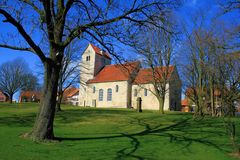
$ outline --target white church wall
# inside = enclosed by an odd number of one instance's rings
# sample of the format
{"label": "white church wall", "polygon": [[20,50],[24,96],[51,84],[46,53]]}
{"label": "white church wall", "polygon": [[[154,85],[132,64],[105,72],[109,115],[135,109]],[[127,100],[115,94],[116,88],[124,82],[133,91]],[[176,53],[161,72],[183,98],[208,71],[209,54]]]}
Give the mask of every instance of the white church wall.
{"label": "white church wall", "polygon": [[[137,107],[137,97],[141,97],[142,101],[142,109],[153,110],[159,110],[159,103],[156,97],[152,92],[155,92],[152,84],[143,84],[141,85],[133,85],[132,88],[132,107],[136,109]],[[165,96],[164,109],[165,110],[169,110],[169,84],[166,85],[167,91]],[[147,89],[147,96],[145,96],[145,89]],[[135,93],[137,90],[137,96]]]}
{"label": "white church wall", "polygon": [[[127,81],[116,81],[118,82],[113,82],[97,83],[89,84],[86,96],[86,101],[87,106],[95,107],[94,106],[95,100],[96,102],[96,107],[101,108],[112,108],[110,107],[117,108],[127,108],[127,88],[128,84]],[[112,89],[112,96],[111,100],[108,100],[107,97],[107,91],[108,89]],[[103,91],[103,99],[101,102],[99,99],[99,90],[102,89]],[[116,87],[118,84],[118,91],[116,91]],[[94,90],[94,86],[95,88],[95,93]]]}

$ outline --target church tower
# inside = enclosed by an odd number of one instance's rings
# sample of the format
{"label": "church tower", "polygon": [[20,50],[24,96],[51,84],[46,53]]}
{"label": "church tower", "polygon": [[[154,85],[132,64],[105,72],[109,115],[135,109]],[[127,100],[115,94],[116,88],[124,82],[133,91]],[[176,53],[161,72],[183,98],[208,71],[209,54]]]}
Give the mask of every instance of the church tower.
{"label": "church tower", "polygon": [[88,95],[87,92],[90,92],[92,89],[87,85],[87,81],[94,78],[102,68],[106,65],[112,64],[111,63],[111,58],[107,52],[97,47],[90,43],[83,53],[81,58],[80,69],[80,80],[79,99],[79,105],[82,106],[90,106],[92,105],[87,96]]}

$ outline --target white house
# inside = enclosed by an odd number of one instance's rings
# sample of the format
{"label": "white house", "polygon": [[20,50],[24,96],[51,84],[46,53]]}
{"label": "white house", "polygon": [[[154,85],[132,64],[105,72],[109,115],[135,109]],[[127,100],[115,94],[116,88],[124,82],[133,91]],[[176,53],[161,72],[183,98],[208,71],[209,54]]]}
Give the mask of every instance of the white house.
{"label": "white house", "polygon": [[[149,69],[141,68],[140,62],[130,62],[123,64],[119,64],[111,65],[111,58],[108,53],[91,44],[89,44],[82,56],[81,67],[80,72],[80,77],[81,85],[79,91],[79,105],[82,106],[98,107],[127,108],[136,108],[136,98],[141,96],[142,100],[142,105],[143,109],[158,110],[158,101],[156,97],[153,93],[154,91],[151,79],[145,77],[148,75],[149,77]],[[170,68],[171,70],[167,86],[167,92],[165,96],[165,102],[164,109],[167,110],[173,109],[174,110],[180,110],[181,106],[181,82],[178,75],[176,67],[172,66]]]}

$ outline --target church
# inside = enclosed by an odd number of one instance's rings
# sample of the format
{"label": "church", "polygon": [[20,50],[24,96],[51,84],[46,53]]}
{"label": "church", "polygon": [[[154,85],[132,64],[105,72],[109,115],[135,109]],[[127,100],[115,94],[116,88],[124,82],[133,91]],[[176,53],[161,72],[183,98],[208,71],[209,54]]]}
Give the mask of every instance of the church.
{"label": "church", "polygon": [[[137,97],[141,97],[142,101],[142,109],[151,110],[159,110],[159,103],[156,96],[154,94],[154,87],[152,81],[151,75],[152,71],[150,68],[142,68],[139,61],[134,62],[130,62],[123,64],[111,64],[111,57],[106,51],[102,50],[98,47],[94,46],[93,44],[89,44],[83,53],[80,65],[80,78],[79,101],[79,106],[84,106],[102,108],[137,108]],[[181,110],[181,81],[178,75],[176,66],[169,66],[170,76],[169,74],[168,82],[166,86],[167,90],[165,96],[164,110]],[[164,67],[156,67],[156,70],[164,70]]]}

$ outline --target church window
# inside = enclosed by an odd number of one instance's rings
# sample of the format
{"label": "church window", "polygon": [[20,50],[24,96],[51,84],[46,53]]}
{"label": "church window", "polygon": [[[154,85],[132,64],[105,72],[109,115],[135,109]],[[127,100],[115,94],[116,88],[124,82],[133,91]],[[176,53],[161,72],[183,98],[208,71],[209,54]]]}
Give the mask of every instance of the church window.
{"label": "church window", "polygon": [[93,93],[95,93],[96,89],[94,85],[93,88]]}
{"label": "church window", "polygon": [[147,94],[147,89],[144,89],[144,96],[147,96],[148,92]]}
{"label": "church window", "polygon": [[87,56],[86,59],[86,61],[90,61],[90,56]]}
{"label": "church window", "polygon": [[107,91],[107,101],[112,101],[112,89],[110,87]]}
{"label": "church window", "polygon": [[120,91],[119,90],[119,86],[117,84],[116,86],[116,92]]}
{"label": "church window", "polygon": [[99,101],[103,101],[103,89],[100,89],[99,92]]}
{"label": "church window", "polygon": [[134,89],[134,95],[136,98],[137,94],[137,89]]}

